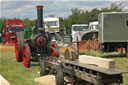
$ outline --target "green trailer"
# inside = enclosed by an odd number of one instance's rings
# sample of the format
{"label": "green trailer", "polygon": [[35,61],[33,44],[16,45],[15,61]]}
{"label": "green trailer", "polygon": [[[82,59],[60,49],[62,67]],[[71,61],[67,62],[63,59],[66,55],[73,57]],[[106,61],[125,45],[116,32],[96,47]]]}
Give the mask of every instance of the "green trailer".
{"label": "green trailer", "polygon": [[[99,18],[99,47],[101,51],[109,52],[116,51],[117,51],[118,48],[125,48],[125,49],[127,53],[128,46],[127,48],[128,44],[128,12],[106,12],[99,14],[98,20]],[[127,55],[128,57],[128,54]]]}

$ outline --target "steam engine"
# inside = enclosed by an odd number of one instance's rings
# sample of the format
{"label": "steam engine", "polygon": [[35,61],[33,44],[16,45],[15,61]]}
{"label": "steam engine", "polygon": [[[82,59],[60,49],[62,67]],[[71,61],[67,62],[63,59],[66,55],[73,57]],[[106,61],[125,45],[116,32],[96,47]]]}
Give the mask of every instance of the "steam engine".
{"label": "steam engine", "polygon": [[32,52],[30,53],[34,56],[37,55],[38,56],[46,54],[48,54],[50,50],[50,46],[51,42],[50,44],[51,40],[50,35],[47,31],[47,33],[45,33],[45,30],[43,22],[43,9],[42,11],[43,7],[44,6],[37,6],[37,21],[34,29],[32,29],[33,33],[30,37],[30,39],[29,44]]}
{"label": "steam engine", "polygon": [[31,31],[32,34],[27,38],[25,38],[25,43],[23,42],[24,40],[23,33],[21,32],[17,33],[16,37],[15,50],[16,57],[16,61],[21,62],[19,61],[23,61],[24,66],[26,67],[30,67],[30,65],[31,57],[35,59],[39,59],[41,57],[45,57],[50,56],[55,57],[59,57],[59,49],[57,44],[51,40],[51,36],[50,33],[46,32],[45,31],[43,20],[43,6],[37,6],[37,21],[35,27],[31,29],[27,32],[25,32],[27,30],[24,30],[24,34],[25,33],[29,33],[29,35]]}

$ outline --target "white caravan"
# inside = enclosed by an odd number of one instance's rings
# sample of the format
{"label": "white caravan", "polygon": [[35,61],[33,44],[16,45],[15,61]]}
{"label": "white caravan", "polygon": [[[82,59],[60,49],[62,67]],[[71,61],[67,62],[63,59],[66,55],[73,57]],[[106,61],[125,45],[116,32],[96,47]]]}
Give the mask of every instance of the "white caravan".
{"label": "white caravan", "polygon": [[[45,30],[46,32],[54,33],[54,31],[56,32],[59,32],[59,18],[56,18],[56,17],[48,17],[48,18],[44,18]],[[51,29],[48,29],[49,28],[48,26],[50,26]],[[47,26],[47,25],[49,25]],[[55,30],[53,31],[53,30]],[[52,29],[52,30],[51,30]]]}

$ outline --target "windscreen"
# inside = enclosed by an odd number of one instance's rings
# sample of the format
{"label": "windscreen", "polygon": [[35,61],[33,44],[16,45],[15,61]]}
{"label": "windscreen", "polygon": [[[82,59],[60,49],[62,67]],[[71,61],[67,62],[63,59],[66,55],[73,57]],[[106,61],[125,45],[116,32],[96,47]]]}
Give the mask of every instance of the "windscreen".
{"label": "windscreen", "polygon": [[52,26],[57,26],[57,21],[49,21],[45,22],[47,25]]}
{"label": "windscreen", "polygon": [[84,31],[88,30],[88,26],[73,26],[73,31]]}
{"label": "windscreen", "polygon": [[98,29],[98,25],[96,25],[96,29]]}

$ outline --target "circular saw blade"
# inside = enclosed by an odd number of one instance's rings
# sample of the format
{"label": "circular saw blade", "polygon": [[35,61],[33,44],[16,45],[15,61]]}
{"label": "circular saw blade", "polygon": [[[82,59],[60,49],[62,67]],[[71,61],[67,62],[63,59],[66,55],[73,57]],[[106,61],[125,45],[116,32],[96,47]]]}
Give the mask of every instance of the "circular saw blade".
{"label": "circular saw blade", "polygon": [[72,59],[72,55],[70,50],[68,49],[66,49],[64,54],[64,58],[67,59]]}

